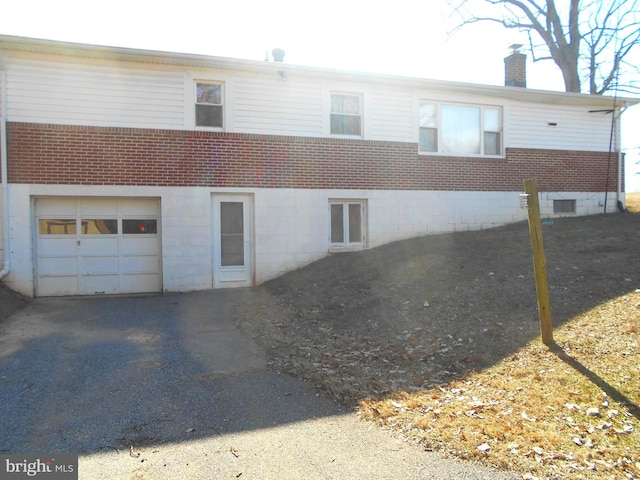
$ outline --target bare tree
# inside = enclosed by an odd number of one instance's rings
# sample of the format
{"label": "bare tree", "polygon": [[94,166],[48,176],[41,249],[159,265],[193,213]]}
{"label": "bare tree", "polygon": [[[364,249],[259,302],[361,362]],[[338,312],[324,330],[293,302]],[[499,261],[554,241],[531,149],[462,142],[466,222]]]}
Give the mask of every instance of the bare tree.
{"label": "bare tree", "polygon": [[640,74],[638,58],[640,54],[640,0],[564,0],[560,2],[553,0],[448,0],[449,4],[460,17],[456,29],[478,22],[495,22],[507,28],[526,32],[534,61],[553,60],[562,72],[567,93],[585,91],[592,94],[601,94],[613,90],[640,93]]}

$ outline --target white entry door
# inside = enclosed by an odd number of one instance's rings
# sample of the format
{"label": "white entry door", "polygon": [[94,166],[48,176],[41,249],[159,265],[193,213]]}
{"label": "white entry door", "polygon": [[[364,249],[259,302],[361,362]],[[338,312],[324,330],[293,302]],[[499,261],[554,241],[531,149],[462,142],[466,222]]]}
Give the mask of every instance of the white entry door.
{"label": "white entry door", "polygon": [[44,197],[35,199],[36,255],[36,296],[85,295],[158,292],[162,290],[161,264],[160,217],[159,200],[151,198],[104,198]]}
{"label": "white entry door", "polygon": [[213,247],[214,271],[214,288],[223,288],[247,287],[252,285],[253,276],[252,261],[253,256],[252,243],[253,205],[251,195],[213,194],[213,217],[214,233]]}

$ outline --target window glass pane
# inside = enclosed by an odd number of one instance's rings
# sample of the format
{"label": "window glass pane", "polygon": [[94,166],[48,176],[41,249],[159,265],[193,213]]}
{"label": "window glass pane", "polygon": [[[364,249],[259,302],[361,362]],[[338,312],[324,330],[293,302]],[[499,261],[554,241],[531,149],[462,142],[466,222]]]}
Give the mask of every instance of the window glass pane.
{"label": "window glass pane", "polygon": [[44,235],[50,234],[55,235],[73,235],[77,234],[76,219],[39,219],[39,234]]}
{"label": "window glass pane", "polygon": [[501,151],[500,133],[488,132],[484,132],[484,154],[489,155],[500,155]]}
{"label": "window glass pane", "polygon": [[349,243],[358,243],[362,242],[362,232],[361,209],[361,204],[349,204]]}
{"label": "window glass pane", "polygon": [[331,204],[331,243],[343,243],[344,241],[343,209],[343,204]]}
{"label": "window glass pane", "polygon": [[243,202],[220,202],[220,210],[221,232],[223,234],[243,234]]}
{"label": "window glass pane", "polygon": [[219,84],[197,83],[197,104],[203,104],[221,105],[222,95],[222,86]]}
{"label": "window glass pane", "polygon": [[331,134],[354,135],[361,136],[361,117],[357,116],[353,116],[332,114],[331,117]]}
{"label": "window glass pane", "polygon": [[469,154],[480,154],[480,107],[446,105],[442,105],[441,110],[441,137],[442,143],[440,151],[444,153]]}
{"label": "window glass pane", "polygon": [[437,106],[434,104],[420,104],[420,127],[428,127],[437,128]]}
{"label": "window glass pane", "polygon": [[496,132],[500,132],[501,130],[500,109],[490,108],[484,108],[484,131]]}
{"label": "window glass pane", "polygon": [[576,213],[576,201],[572,199],[570,200],[553,200],[553,209],[554,213]]}
{"label": "window glass pane", "polygon": [[221,235],[221,266],[244,266],[244,243],[242,234]]}
{"label": "window glass pane", "polygon": [[118,230],[117,219],[82,219],[81,224],[82,233],[90,235],[99,234],[117,234]]}
{"label": "window glass pane", "polygon": [[196,105],[196,126],[201,126],[216,127],[223,128],[223,110],[222,106],[204,105]]}
{"label": "window glass pane", "polygon": [[157,234],[157,219],[122,219],[122,224],[123,234]]}
{"label": "window glass pane", "polygon": [[332,100],[331,113],[340,113],[358,115],[360,114],[360,97],[357,95],[332,95]]}
{"label": "window glass pane", "polygon": [[420,151],[425,152],[437,152],[437,129],[433,128],[420,128],[420,140],[419,147]]}

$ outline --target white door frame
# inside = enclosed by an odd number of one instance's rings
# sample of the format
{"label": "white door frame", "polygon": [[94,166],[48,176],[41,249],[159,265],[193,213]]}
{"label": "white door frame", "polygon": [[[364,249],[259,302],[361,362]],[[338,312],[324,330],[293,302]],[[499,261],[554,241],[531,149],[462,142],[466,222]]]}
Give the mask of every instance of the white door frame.
{"label": "white door frame", "polygon": [[[254,228],[253,221],[254,217],[253,200],[253,194],[221,194],[213,193],[212,198],[212,217],[213,233],[212,237],[213,283],[213,288],[230,288],[249,287],[254,284],[254,241],[253,234]],[[223,265],[222,252],[222,246],[221,205],[227,203],[242,204],[242,230],[235,233],[242,234],[242,253],[239,257],[239,264]]]}

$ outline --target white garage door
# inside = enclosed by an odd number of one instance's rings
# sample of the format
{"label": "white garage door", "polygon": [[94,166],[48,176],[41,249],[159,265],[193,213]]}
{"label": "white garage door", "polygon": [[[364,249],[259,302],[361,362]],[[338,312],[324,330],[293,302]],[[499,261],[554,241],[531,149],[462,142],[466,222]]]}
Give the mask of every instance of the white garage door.
{"label": "white garage door", "polygon": [[159,214],[159,201],[155,199],[109,198],[57,198],[48,197],[35,199],[36,255],[36,296],[111,294],[157,292],[162,290],[161,265],[161,248]]}

